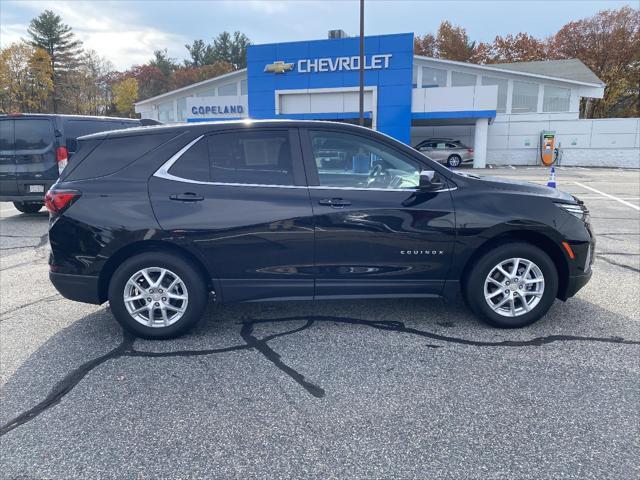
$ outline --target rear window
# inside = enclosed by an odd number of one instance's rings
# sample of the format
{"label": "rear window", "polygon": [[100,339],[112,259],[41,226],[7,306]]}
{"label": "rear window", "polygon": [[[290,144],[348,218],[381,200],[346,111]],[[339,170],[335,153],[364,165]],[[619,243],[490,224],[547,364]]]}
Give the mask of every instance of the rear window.
{"label": "rear window", "polygon": [[[101,141],[89,155],[81,155],[80,150],[72,159],[71,164],[72,170],[66,175],[65,180],[77,180],[105,176],[115,173],[150,151],[156,148],[177,135],[176,131],[171,133],[149,134],[110,138],[108,137]],[[84,151],[84,140],[81,144]]]}
{"label": "rear window", "polygon": [[23,119],[19,120],[15,120],[15,150],[33,150],[45,148],[53,143],[54,139],[54,133],[51,121],[47,119]]}
{"label": "rear window", "polygon": [[10,151],[14,150],[13,132],[14,120],[0,120],[0,150],[5,151]]}

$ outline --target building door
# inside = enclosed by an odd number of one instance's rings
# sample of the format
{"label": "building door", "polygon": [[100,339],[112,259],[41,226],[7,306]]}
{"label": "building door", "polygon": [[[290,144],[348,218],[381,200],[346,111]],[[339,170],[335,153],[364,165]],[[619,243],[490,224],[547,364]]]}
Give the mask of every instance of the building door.
{"label": "building door", "polygon": [[303,149],[315,224],[316,297],[381,296],[428,296],[440,294],[451,264],[455,235],[455,224],[453,206],[450,192],[447,187],[437,192],[421,192],[417,189],[420,172],[428,167],[394,147],[392,143],[353,133],[320,128],[302,131]]}

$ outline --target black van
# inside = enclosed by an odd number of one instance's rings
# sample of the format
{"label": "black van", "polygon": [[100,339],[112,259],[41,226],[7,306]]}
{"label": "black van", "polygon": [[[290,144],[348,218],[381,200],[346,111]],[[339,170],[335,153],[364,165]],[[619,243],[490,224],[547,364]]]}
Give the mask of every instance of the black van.
{"label": "black van", "polygon": [[104,117],[48,114],[11,114],[0,116],[0,202],[12,202],[19,211],[26,213],[36,213],[43,207],[45,193],[56,180],[76,149],[76,137],[98,132],[154,124],[159,123],[151,120]]}

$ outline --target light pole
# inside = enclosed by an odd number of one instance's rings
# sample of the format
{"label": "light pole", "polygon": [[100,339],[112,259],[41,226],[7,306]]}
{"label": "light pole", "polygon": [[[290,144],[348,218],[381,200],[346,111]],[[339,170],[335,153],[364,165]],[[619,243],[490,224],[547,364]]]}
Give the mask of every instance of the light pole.
{"label": "light pole", "polygon": [[360,0],[360,27],[359,50],[359,125],[364,127],[364,0]]}

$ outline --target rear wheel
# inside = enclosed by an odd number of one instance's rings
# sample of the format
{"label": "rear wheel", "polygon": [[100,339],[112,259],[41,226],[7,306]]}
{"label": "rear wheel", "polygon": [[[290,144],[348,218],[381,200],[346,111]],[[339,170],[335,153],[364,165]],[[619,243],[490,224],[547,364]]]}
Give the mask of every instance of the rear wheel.
{"label": "rear wheel", "polygon": [[36,213],[40,211],[44,204],[38,202],[32,203],[34,202],[13,202],[14,207],[18,210],[23,213],[32,214]]}
{"label": "rear wheel", "polygon": [[461,158],[459,155],[453,154],[448,157],[447,162],[447,166],[450,167],[457,167],[461,165]]}
{"label": "rear wheel", "polygon": [[522,243],[509,243],[497,247],[483,256],[472,268],[465,286],[465,297],[474,313],[491,325],[503,328],[516,328],[528,325],[543,317],[555,300],[558,288],[558,274],[554,263],[546,253],[533,245]]}
{"label": "rear wheel", "polygon": [[138,255],[127,260],[114,273],[109,286],[109,300],[112,312],[123,328],[137,336],[150,339],[164,339],[176,337],[186,332],[198,322],[205,308],[208,295],[205,281],[194,266],[189,262],[178,256],[162,252],[152,252]]}

